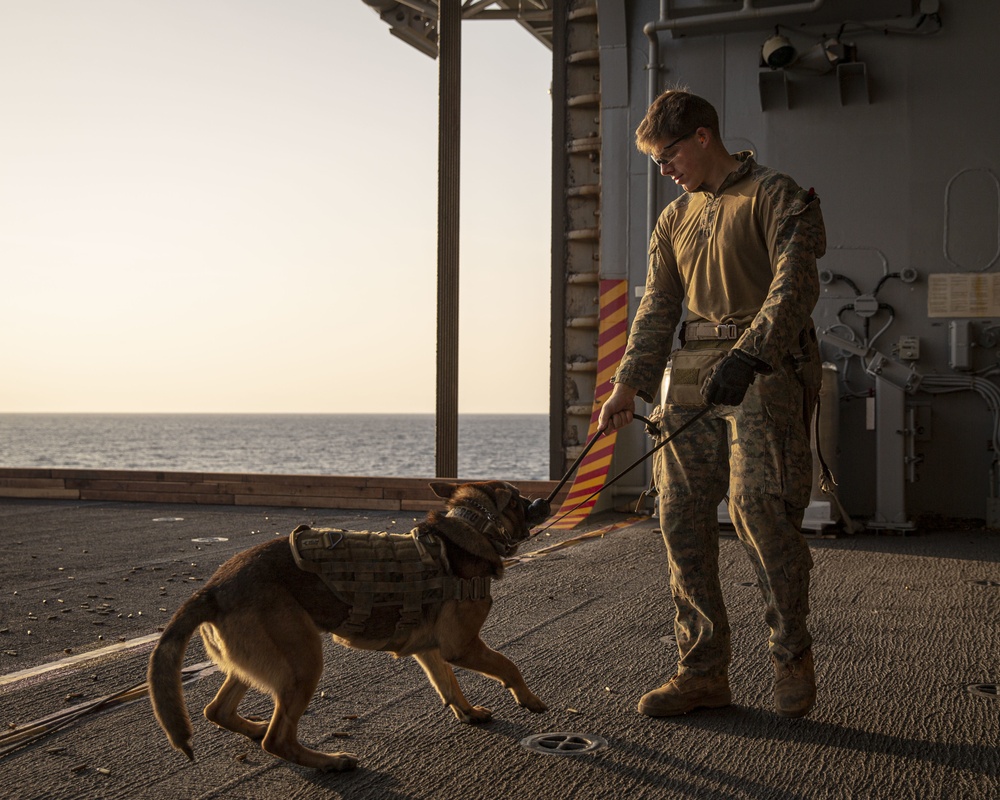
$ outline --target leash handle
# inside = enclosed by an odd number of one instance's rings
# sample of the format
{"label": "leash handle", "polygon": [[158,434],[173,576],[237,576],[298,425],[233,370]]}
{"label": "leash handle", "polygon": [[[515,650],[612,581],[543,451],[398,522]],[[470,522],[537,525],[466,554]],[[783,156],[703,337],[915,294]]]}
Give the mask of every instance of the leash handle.
{"label": "leash handle", "polygon": [[[539,531],[546,529],[575,511],[604,490],[612,485],[684,431],[707,413],[712,408],[710,404],[701,409],[650,450],[609,480],[570,510],[557,519],[551,522]],[[547,502],[551,502],[557,492],[576,468],[583,457],[602,432],[600,431],[593,438],[584,451],[553,493]],[[642,420],[648,427],[652,426],[651,420],[633,413],[633,417]]]}
{"label": "leash handle", "polygon": [[[546,499],[546,503],[551,504],[554,499],[570,477],[574,474],[579,465],[589,452],[598,439],[604,433],[603,429],[596,432],[569,469],[554,489]],[[652,422],[647,418],[641,415],[633,413],[633,418],[642,421],[646,426],[652,436]]]}
{"label": "leash handle", "polygon": [[[601,488],[594,492],[587,500],[590,499],[617,481],[668,443],[707,413],[713,406],[707,405],[687,420],[670,434],[657,444],[648,452],[637,459],[630,465],[604,484]],[[647,419],[647,424],[651,424]]]}

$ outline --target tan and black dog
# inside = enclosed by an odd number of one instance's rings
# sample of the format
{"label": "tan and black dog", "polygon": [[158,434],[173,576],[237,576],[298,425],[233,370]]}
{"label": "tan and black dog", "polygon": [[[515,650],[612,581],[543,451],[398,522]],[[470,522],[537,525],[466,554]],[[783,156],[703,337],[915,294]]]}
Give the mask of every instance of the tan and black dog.
{"label": "tan and black dog", "polygon": [[[408,535],[360,534],[301,526],[289,538],[270,541],[235,556],[221,566],[207,584],[182,605],[166,627],[149,661],[148,680],[155,714],[173,746],[193,759],[191,722],[185,706],[181,678],[182,659],[191,636],[199,629],[208,653],[227,678],[203,713],[214,724],[260,741],[266,752],[294,763],[323,770],[354,769],[358,757],[350,752],[323,752],[307,748],[298,741],[297,726],[321,678],[323,667],[322,632],[329,632],[343,646],[414,656],[443,700],[463,723],[488,722],[491,710],[468,703],[457,682],[451,664],[483,673],[509,689],[518,704],[538,713],[547,707],[528,687],[515,664],[483,643],[479,633],[490,611],[489,579],[503,577],[503,557],[512,554],[545,512],[522,497],[510,483],[491,481],[458,485],[431,483],[434,494],[446,500],[446,513],[433,512]],[[275,707],[270,721],[253,721],[238,714],[238,705],[250,687],[272,695]],[[415,550],[410,566],[384,565],[388,548],[392,553]],[[353,567],[344,560],[359,560],[365,562]]]}

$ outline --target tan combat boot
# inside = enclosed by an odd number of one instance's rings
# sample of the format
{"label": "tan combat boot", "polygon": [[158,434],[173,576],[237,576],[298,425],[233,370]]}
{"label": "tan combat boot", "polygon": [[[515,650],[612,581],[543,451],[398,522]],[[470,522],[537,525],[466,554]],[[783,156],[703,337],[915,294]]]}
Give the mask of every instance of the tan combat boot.
{"label": "tan combat boot", "polygon": [[639,713],[653,717],[664,717],[684,714],[698,708],[714,708],[726,706],[731,703],[731,693],[727,676],[701,676],[687,673],[677,675],[661,687],[642,696],[638,705]]}
{"label": "tan combat boot", "polygon": [[816,689],[813,658],[811,649],[807,649],[801,656],[787,663],[778,662],[772,655],[775,673],[774,698],[776,711],[780,716],[792,718],[805,716],[812,709],[816,696]]}

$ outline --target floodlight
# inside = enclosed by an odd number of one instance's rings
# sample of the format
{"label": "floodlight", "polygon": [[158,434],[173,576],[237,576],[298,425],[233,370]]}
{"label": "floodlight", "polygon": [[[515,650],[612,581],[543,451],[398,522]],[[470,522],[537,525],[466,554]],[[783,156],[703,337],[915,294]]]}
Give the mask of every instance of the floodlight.
{"label": "floodlight", "polygon": [[772,69],[781,69],[790,65],[795,59],[797,54],[795,48],[787,38],[776,34],[767,39],[764,43],[761,52],[764,63]]}

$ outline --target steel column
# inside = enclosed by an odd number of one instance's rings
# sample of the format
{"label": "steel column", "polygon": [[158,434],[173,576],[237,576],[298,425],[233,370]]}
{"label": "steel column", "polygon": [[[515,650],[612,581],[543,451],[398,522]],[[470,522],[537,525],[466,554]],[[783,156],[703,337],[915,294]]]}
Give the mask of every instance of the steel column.
{"label": "steel column", "polygon": [[567,248],[565,233],[569,228],[566,197],[567,175],[566,151],[567,129],[566,117],[567,35],[567,0],[555,0],[552,4],[552,68],[553,72],[552,87],[553,108],[552,125],[552,209],[551,232],[550,391],[549,415],[550,419],[550,478],[559,479],[566,470],[565,440],[565,395],[566,387],[565,324],[566,270]]}
{"label": "steel column", "polygon": [[459,345],[459,248],[460,164],[461,38],[461,0],[440,0],[438,22],[439,92],[438,259],[436,439],[436,477],[457,478],[458,466],[458,367]]}

